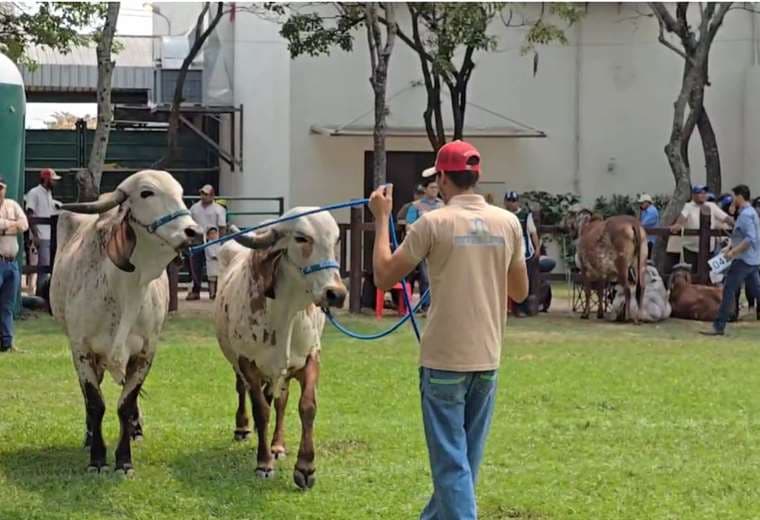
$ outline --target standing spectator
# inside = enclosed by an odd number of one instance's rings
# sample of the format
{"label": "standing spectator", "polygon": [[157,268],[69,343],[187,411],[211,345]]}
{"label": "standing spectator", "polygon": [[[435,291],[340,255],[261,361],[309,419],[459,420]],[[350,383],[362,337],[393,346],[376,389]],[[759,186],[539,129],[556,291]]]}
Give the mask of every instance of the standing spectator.
{"label": "standing spectator", "polygon": [[404,204],[398,212],[396,218],[397,222],[406,222],[408,212],[412,205],[418,201],[425,193],[425,188],[421,185],[417,185],[413,196],[413,200]]}
{"label": "standing spectator", "polygon": [[[215,192],[213,186],[206,184],[199,190],[200,200],[191,206],[190,210],[191,216],[204,230],[204,242],[205,240],[207,231],[212,227],[217,229],[220,234],[224,234],[226,226],[226,212],[224,208],[215,202]],[[204,254],[196,254],[191,256],[190,260],[190,264],[193,286],[186,299],[189,301],[195,300],[199,300],[201,291],[206,258]]]}
{"label": "standing spectator", "polygon": [[[523,242],[523,248],[527,265],[529,280],[534,279],[534,270],[539,266],[533,261],[535,254],[539,249],[539,242],[537,230],[530,208],[521,204],[519,193],[512,191],[507,191],[504,197],[504,204],[505,208],[516,216],[521,225]],[[511,302],[511,309],[516,317],[521,317],[526,316],[530,314],[529,301],[527,300],[521,303]]]}
{"label": "standing spectator", "polygon": [[[35,217],[44,218],[49,218],[56,214],[60,203],[53,198],[52,191],[55,183],[61,179],[52,168],[41,169],[39,184],[30,190],[25,197],[27,214],[29,218]],[[45,267],[50,267],[51,251],[51,226],[47,224],[30,224],[32,246],[37,249],[37,267],[36,294],[40,297],[43,288],[50,275],[42,271]]]}
{"label": "standing spectator", "polygon": [[6,198],[7,186],[4,178],[0,177],[0,352],[7,352],[16,350],[13,341],[14,326],[13,315],[17,296],[20,286],[20,274],[16,257],[19,250],[19,241],[17,235],[22,234],[28,229],[28,220],[23,210],[15,200]]}
{"label": "standing spectator", "polygon": [[369,205],[375,219],[373,269],[376,285],[383,290],[389,288],[426,258],[429,262],[435,298],[431,306],[430,321],[424,331],[420,347],[420,383],[422,416],[434,487],[432,497],[420,516],[421,520],[440,519],[475,520],[477,516],[475,488],[494,409],[508,296],[518,302],[527,298],[528,288],[520,225],[516,218],[504,209],[489,205],[473,190],[480,177],[480,155],[470,143],[457,140],[444,145],[438,152],[435,166],[430,173],[437,176],[447,204],[444,208],[424,214],[410,229],[400,247],[392,254],[389,245],[389,217],[392,206],[392,187],[382,187],[372,194]]}
{"label": "standing spectator", "polygon": [[[434,180],[427,183],[424,187],[424,195],[410,207],[406,215],[407,225],[413,225],[421,216],[444,206],[443,201],[438,197],[439,191],[437,182]],[[426,263],[422,261],[417,268],[418,275],[420,296],[422,297],[429,287],[429,275]],[[431,298],[429,296],[423,302],[421,308],[421,312],[428,312]]]}
{"label": "standing spectator", "polygon": [[738,185],[732,190],[734,195],[734,204],[738,212],[738,217],[733,231],[731,247],[724,253],[726,258],[732,261],[727,273],[723,293],[723,297],[717,318],[713,323],[712,331],[702,331],[702,334],[712,336],[724,335],[729,315],[735,305],[735,297],[742,283],[746,282],[756,301],[760,296],[760,218],[755,210],[750,206],[750,189],[745,185]]}
{"label": "standing spectator", "polygon": [[[222,244],[218,243],[207,246],[204,251],[205,251],[206,268],[209,288],[209,296],[210,300],[214,300],[217,292],[217,283],[219,272],[218,253],[221,248]],[[219,233],[217,227],[210,227],[206,232],[206,238],[209,242],[219,238]]]}
{"label": "standing spectator", "polygon": [[[640,215],[639,216],[641,225],[645,228],[656,227],[659,225],[659,212],[655,206],[651,195],[647,194],[642,194],[639,198]],[[653,250],[656,240],[656,236],[652,235],[648,235],[647,239],[648,251],[648,259],[651,259]]]}
{"label": "standing spectator", "polygon": [[[700,214],[703,207],[709,208],[711,218],[711,229],[721,229],[722,225],[733,225],[733,219],[713,202],[706,201],[708,190],[705,185],[695,185],[692,189],[692,201],[685,204],[681,214],[671,228],[671,232],[678,233],[683,229],[692,230],[698,230],[700,223]],[[671,242],[676,243],[676,238],[680,239],[683,250],[684,261],[691,265],[691,270],[694,275],[698,271],[698,264],[699,237],[694,236],[672,237],[669,243],[668,252],[680,253],[671,246]],[[712,238],[709,250],[714,250],[716,245],[715,238]]]}

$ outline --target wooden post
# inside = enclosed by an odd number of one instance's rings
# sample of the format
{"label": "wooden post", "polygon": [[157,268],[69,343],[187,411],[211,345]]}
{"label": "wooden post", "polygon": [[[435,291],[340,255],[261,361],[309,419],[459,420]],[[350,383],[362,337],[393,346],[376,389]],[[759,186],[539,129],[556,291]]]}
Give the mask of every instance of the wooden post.
{"label": "wooden post", "polygon": [[706,206],[702,206],[700,213],[699,240],[699,244],[697,260],[697,277],[700,283],[705,285],[709,284],[709,275],[707,262],[709,258],[711,241],[711,212]]}
{"label": "wooden post", "polygon": [[350,211],[350,265],[349,278],[350,282],[349,309],[351,313],[359,313],[361,310],[361,288],[363,279],[362,252],[363,247],[362,242],[363,233],[361,226],[363,220],[362,215],[362,209],[357,207],[352,207]]}
{"label": "wooden post", "polygon": [[178,309],[178,290],[179,272],[176,260],[172,260],[167,267],[167,272],[169,280],[169,312],[176,312]]}

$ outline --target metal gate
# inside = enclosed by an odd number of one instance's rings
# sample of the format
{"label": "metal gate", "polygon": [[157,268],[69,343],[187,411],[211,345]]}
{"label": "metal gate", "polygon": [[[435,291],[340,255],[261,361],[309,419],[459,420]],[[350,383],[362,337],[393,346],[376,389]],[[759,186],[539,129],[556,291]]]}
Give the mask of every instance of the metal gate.
{"label": "metal gate", "polygon": [[[53,168],[65,178],[55,187],[55,197],[64,202],[76,200],[77,187],[73,173],[78,169],[86,167],[94,138],[94,130],[88,130],[81,119],[73,130],[26,130],[25,193],[37,184],[39,172],[42,168]],[[165,154],[167,138],[167,128],[130,127],[111,129],[101,185],[101,192],[111,191],[127,176],[158,161]],[[212,184],[218,193],[219,175],[219,156],[216,150],[197,135],[189,132],[179,132],[179,150],[170,172],[183,186],[185,193],[194,194],[205,184]]]}

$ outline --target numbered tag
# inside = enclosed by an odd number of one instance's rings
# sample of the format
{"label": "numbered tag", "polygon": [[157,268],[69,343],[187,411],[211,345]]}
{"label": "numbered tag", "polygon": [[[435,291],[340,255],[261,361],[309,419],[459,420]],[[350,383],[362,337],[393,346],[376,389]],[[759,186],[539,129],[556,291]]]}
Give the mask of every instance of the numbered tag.
{"label": "numbered tag", "polygon": [[712,271],[717,274],[723,272],[729,268],[731,264],[731,260],[727,259],[722,253],[707,261]]}

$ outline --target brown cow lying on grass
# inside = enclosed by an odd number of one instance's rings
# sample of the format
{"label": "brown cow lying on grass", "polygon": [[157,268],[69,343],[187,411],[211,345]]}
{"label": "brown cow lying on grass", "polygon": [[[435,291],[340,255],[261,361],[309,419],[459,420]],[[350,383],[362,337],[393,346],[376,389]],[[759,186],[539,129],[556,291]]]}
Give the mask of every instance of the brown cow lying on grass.
{"label": "brown cow lying on grass", "polygon": [[[670,301],[672,309],[671,317],[699,321],[714,321],[717,317],[723,294],[723,288],[693,284],[690,271],[680,269],[674,271],[670,277]],[[729,320],[734,322],[738,313],[735,309]]]}

